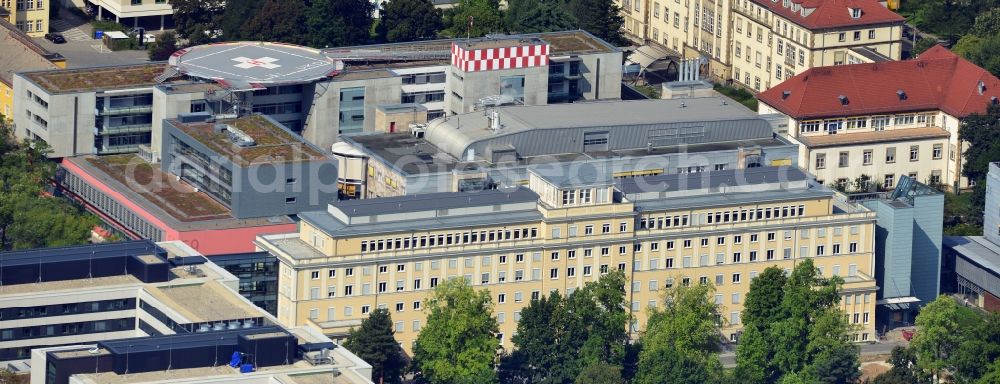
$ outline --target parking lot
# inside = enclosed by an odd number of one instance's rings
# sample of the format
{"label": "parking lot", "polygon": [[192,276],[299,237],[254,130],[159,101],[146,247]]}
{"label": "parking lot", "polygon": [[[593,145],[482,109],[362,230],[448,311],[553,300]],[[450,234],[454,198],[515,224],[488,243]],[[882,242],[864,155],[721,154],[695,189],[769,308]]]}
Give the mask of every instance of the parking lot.
{"label": "parking lot", "polygon": [[148,54],[144,51],[122,51],[114,52],[103,46],[100,40],[92,38],[93,34],[92,28],[88,23],[69,17],[54,19],[50,21],[51,30],[62,34],[67,42],[62,44],[55,44],[41,37],[33,38],[36,42],[49,51],[59,53],[65,57],[70,68],[129,64],[148,62]]}

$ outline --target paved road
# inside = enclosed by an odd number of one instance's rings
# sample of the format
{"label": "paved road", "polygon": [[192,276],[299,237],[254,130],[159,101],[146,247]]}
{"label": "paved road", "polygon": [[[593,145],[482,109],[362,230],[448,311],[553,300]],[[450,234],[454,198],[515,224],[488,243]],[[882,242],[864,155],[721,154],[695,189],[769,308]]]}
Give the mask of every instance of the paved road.
{"label": "paved road", "polygon": [[52,30],[62,33],[67,40],[66,44],[54,44],[40,37],[33,39],[39,44],[49,51],[59,53],[65,57],[70,68],[131,64],[148,62],[148,54],[144,51],[126,51],[112,52],[103,46],[100,40],[92,38],[92,28],[88,22],[69,12],[62,12],[59,19],[50,20],[50,26]]}
{"label": "paved road", "polygon": [[[861,344],[861,355],[864,356],[888,355],[895,346],[906,346],[908,343],[904,341],[899,341],[897,342],[884,342],[872,344]],[[735,353],[732,351],[725,351],[720,356],[720,360],[725,368],[733,368],[736,366],[735,361]]]}

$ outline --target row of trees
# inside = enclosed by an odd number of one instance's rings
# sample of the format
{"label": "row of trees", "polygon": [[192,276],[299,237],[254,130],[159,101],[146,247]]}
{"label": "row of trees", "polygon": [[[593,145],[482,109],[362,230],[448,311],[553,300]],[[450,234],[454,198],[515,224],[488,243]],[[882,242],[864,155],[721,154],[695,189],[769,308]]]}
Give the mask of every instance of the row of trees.
{"label": "row of trees", "polygon": [[65,200],[46,195],[45,187],[50,185],[55,172],[55,164],[46,158],[47,148],[42,142],[17,141],[6,117],[0,115],[0,251],[81,244],[88,242],[90,232],[97,222],[95,217],[85,212],[79,207]]}
{"label": "row of trees", "polygon": [[[645,330],[636,342],[631,342],[627,331],[630,320],[625,290],[626,278],[621,271],[612,272],[566,296],[556,292],[533,300],[522,310],[512,352],[499,357],[498,325],[488,290],[476,291],[462,279],[453,279],[439,285],[427,303],[428,318],[413,347],[413,359],[408,370],[429,383],[620,383],[626,380],[644,384],[721,383],[852,383],[859,377],[858,349],[846,337],[854,331],[837,304],[842,280],[821,278],[811,260],[804,260],[788,275],[776,266],[767,269],[751,283],[743,314],[745,331],[737,353],[737,369],[726,373],[718,357],[722,344],[720,307],[713,302],[713,285],[681,286],[665,289],[657,306],[649,308]],[[392,338],[391,316],[384,310],[374,312],[348,339],[346,346],[375,367],[375,379],[397,383],[405,370],[402,352]]]}
{"label": "row of trees", "polygon": [[892,366],[890,371],[872,380],[869,384],[927,384],[945,380],[956,383],[987,384],[1000,383],[1000,313],[991,313],[984,316],[956,302],[952,297],[942,296],[922,309],[916,320],[918,330],[908,348],[897,347],[888,361]]}
{"label": "row of trees", "polygon": [[[228,41],[237,40],[273,41],[321,47],[334,47],[364,44],[374,42],[404,42],[446,37],[478,37],[491,33],[525,33],[554,31],[581,28],[617,45],[626,41],[619,32],[623,21],[618,8],[612,0],[512,0],[502,12],[499,0],[461,0],[453,7],[444,12],[435,8],[431,0],[395,0],[383,2],[380,10],[369,0],[243,0],[236,2],[220,0],[173,0],[176,31],[193,45],[220,39]],[[378,20],[372,17],[377,11],[381,14]]]}

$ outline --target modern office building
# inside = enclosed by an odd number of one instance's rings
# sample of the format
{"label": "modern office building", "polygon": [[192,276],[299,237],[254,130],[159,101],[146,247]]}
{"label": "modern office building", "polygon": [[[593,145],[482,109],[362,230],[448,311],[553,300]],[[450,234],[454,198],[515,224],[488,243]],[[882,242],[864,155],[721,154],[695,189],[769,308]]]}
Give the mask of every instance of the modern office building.
{"label": "modern office building", "polygon": [[904,175],[891,192],[867,193],[850,195],[851,200],[864,205],[877,214],[876,229],[876,267],[875,276],[879,286],[877,311],[879,323],[888,326],[912,324],[920,308],[936,299],[940,291],[944,201],[944,193]]}
{"label": "modern office building", "polygon": [[4,20],[16,26],[16,28],[32,37],[41,37],[49,32],[49,27],[50,7],[56,6],[55,4],[41,0],[35,1],[13,0],[0,0],[0,19]]}
{"label": "modern office building", "polygon": [[786,120],[781,132],[802,145],[798,163],[824,183],[852,181],[864,174],[891,190],[903,175],[933,185],[941,184],[954,188],[971,188],[970,181],[961,174],[964,149],[958,134],[961,119],[973,113],[985,113],[988,106],[1000,102],[1000,78],[937,45],[913,60],[813,68],[787,80],[758,95],[761,114],[777,114]]}
{"label": "modern office building", "polygon": [[182,114],[179,119],[164,120],[160,167],[162,172],[175,175],[184,182],[207,194],[227,208],[233,217],[240,219],[286,215],[324,207],[337,197],[336,184],[336,167],[331,158],[322,150],[306,142],[276,121],[264,115],[253,115],[236,119],[208,121],[209,114]]}
{"label": "modern office building", "polygon": [[795,164],[798,149],[787,140],[774,136],[775,125],[741,105],[727,102],[725,98],[690,98],[671,100],[607,101],[537,106],[512,106],[489,108],[485,112],[467,113],[413,126],[395,134],[377,133],[347,136],[333,148],[341,173],[340,177],[344,198],[396,196],[410,194],[479,190],[528,184],[530,167],[600,167],[617,177],[698,172]]}
{"label": "modern office building", "polygon": [[14,73],[24,71],[50,69],[65,68],[66,64],[65,58],[59,54],[49,52],[34,41],[25,33],[6,21],[0,20],[0,49],[10,54],[0,57],[0,112],[11,123],[14,115],[13,98],[13,79]]}
{"label": "modern office building", "polygon": [[[222,383],[275,382],[257,377],[290,374],[306,374],[340,383],[370,383],[370,366],[342,348],[335,347],[328,338],[307,329],[280,327],[274,318],[236,293],[238,279],[209,261],[182,242],[135,241],[0,253],[3,264],[3,289],[0,293],[0,360],[10,363],[3,366],[30,369],[32,383],[42,384],[139,383],[154,382],[185,383],[204,383],[220,376]],[[267,372],[241,374],[239,369],[225,366],[237,351],[238,362]],[[324,348],[323,358],[313,359],[315,352]],[[335,371],[343,374],[339,382]]]}
{"label": "modern office building", "polygon": [[239,293],[249,300],[249,301],[273,315],[277,315],[277,294],[278,266],[276,257],[266,252],[249,252],[247,253],[221,254],[208,257],[210,261],[237,277],[239,281]]}
{"label": "modern office building", "polygon": [[948,236],[944,238],[944,255],[942,261],[942,274],[941,281],[943,293],[958,293],[964,295],[970,303],[990,311],[1000,311],[1000,164],[991,162],[986,180],[987,184],[986,200],[984,209],[983,236]]}
{"label": "modern office building", "polygon": [[63,193],[80,201],[127,237],[158,241],[181,240],[206,255],[252,252],[252,241],[258,234],[287,232],[295,227],[293,215],[301,211],[320,209],[337,197],[337,171],[333,160],[321,151],[268,117],[259,115],[205,122],[206,114],[185,114],[178,119],[165,120],[162,163],[150,162],[151,157],[132,154],[97,156],[76,156],[62,159],[56,181]]}
{"label": "modern office building", "polygon": [[206,112],[217,118],[232,118],[255,112],[272,117],[319,147],[328,148],[342,135],[388,129],[376,126],[378,108],[412,103],[426,109],[426,119],[468,112],[489,105],[518,104],[539,104],[620,98],[622,53],[619,49],[581,30],[527,35],[431,41],[318,50],[284,44],[252,42],[231,42],[190,47],[173,54],[168,63],[20,73],[14,77],[14,120],[18,137],[41,139],[49,143],[55,157],[89,154],[110,154],[140,151],[139,146],[148,146],[155,162],[159,155],[162,121],[185,113]]}
{"label": "modern office building", "polygon": [[635,333],[644,327],[648,306],[659,305],[661,288],[677,285],[711,283],[718,287],[714,302],[722,306],[724,335],[735,342],[741,329],[740,313],[751,279],[770,265],[790,271],[799,260],[812,259],[822,275],[844,277],[842,308],[859,328],[852,340],[872,340],[875,328],[875,212],[848,202],[795,167],[767,167],[619,178],[598,167],[567,167],[531,170],[527,186],[476,192],[454,192],[334,202],[326,211],[303,213],[296,233],[259,236],[256,246],[278,257],[280,273],[277,317],[283,324],[311,326],[334,338],[342,337],[374,308],[387,308],[392,314],[396,339],[409,351],[426,317],[421,305],[436,285],[447,278],[464,278],[477,289],[488,289],[493,299],[503,347],[508,348],[522,309],[533,299],[556,289],[567,295],[612,269],[623,270],[629,279],[628,299]]}
{"label": "modern office building", "polygon": [[828,0],[824,1],[794,0],[771,1],[765,0],[747,0],[728,2],[709,0],[680,1],[658,0],[620,0],[619,4],[625,19],[626,36],[646,46],[640,49],[648,58],[637,60],[642,66],[664,57],[669,59],[701,57],[705,59],[703,71],[708,78],[720,82],[730,81],[754,92],[765,90],[787,78],[813,67],[900,59],[902,48],[902,30],[904,19],[875,0]]}

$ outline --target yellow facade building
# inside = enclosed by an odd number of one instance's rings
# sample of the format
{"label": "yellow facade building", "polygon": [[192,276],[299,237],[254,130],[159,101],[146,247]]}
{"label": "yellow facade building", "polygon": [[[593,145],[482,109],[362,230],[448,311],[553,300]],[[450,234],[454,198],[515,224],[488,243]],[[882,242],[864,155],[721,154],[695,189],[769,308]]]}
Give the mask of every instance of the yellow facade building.
{"label": "yellow facade building", "polygon": [[643,332],[648,307],[658,305],[662,288],[678,285],[711,283],[716,286],[725,337],[737,340],[741,326],[740,312],[752,278],[771,265],[790,271],[797,262],[810,257],[823,275],[844,277],[842,309],[857,327],[855,340],[873,340],[877,286],[874,279],[875,214],[860,206],[849,204],[793,166],[760,168],[649,176],[610,180],[592,167],[558,177],[531,171],[528,187],[470,193],[454,192],[333,202],[327,211],[302,213],[298,233],[258,236],[256,245],[279,259],[278,319],[286,325],[310,325],[335,338],[342,337],[374,308],[388,308],[395,322],[396,338],[408,352],[427,318],[422,306],[437,284],[448,278],[464,278],[478,289],[488,289],[493,297],[502,345],[509,350],[521,311],[532,299],[556,290],[568,294],[614,269],[623,270],[629,281],[626,292],[634,322],[631,327],[633,338]]}
{"label": "yellow facade building", "polygon": [[64,57],[56,53],[49,52],[30,39],[25,33],[10,23],[0,20],[0,50],[5,54],[0,55],[0,113],[9,120],[13,119],[14,108],[13,101],[13,77],[14,73],[23,71],[66,68],[66,61]]}
{"label": "yellow facade building", "polygon": [[49,30],[49,17],[50,7],[55,5],[50,3],[52,0],[0,0],[0,17],[14,25],[19,29],[32,37],[40,37],[45,35]]}
{"label": "yellow facade building", "polygon": [[759,91],[812,67],[893,60],[901,58],[903,18],[874,0],[733,0],[621,0],[626,34],[636,41],[670,49],[686,57],[705,57],[708,67],[702,71],[716,81],[731,81],[753,91]]}

